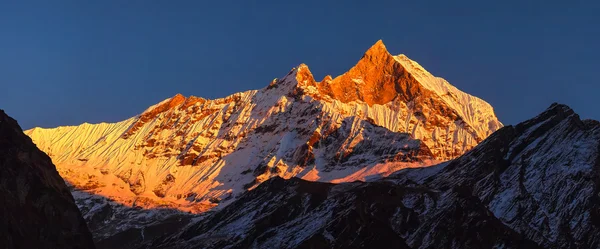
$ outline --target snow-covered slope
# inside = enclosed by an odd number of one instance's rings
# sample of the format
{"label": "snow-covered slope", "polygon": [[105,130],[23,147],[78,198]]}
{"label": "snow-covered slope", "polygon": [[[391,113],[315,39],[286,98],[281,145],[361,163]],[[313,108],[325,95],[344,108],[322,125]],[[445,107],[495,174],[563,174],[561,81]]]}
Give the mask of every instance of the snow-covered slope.
{"label": "snow-covered slope", "polygon": [[554,104],[543,113],[532,119],[515,126],[507,126],[495,133],[470,152],[448,164],[439,174],[425,181],[427,185],[438,188],[454,188],[459,187],[479,200],[499,219],[507,226],[543,246],[551,248],[598,248],[600,244],[600,225],[598,218],[600,214],[600,177],[600,122],[592,120],[581,120],[575,112],[565,105]]}
{"label": "snow-covered slope", "polygon": [[186,224],[185,228],[162,238],[141,243],[152,248],[421,248],[600,248],[600,242],[600,121],[582,120],[567,106],[554,104],[535,118],[514,126],[507,126],[493,134],[471,151],[452,161],[429,167],[402,170],[377,181],[335,184],[304,181],[296,178],[289,179],[273,178],[245,194],[225,208]]}
{"label": "snow-covered slope", "polygon": [[78,188],[113,199],[123,204],[146,207],[165,206],[195,212],[202,212],[221,203],[228,203],[241,193],[274,176],[286,178],[297,177],[313,181],[338,182],[373,179],[407,167],[418,167],[460,156],[501,126],[489,104],[458,90],[439,78],[435,78],[415,63],[401,56],[393,57],[380,40],[368,50],[355,67],[335,79],[328,77],[318,84],[306,65],[301,65],[263,89],[237,93],[224,98],[211,100],[177,95],[151,107],[138,116],[116,123],[87,124],[49,129],[37,128],[26,131],[39,147],[50,155],[64,178]]}
{"label": "snow-covered slope", "polygon": [[404,68],[426,88],[434,92],[439,96],[441,96],[443,101],[454,109],[468,124],[472,124],[471,127],[476,130],[479,137],[487,137],[491,131],[495,131],[503,126],[495,117],[493,109],[490,104],[476,97],[463,92],[458,89],[442,78],[434,76],[416,62],[403,55],[393,56]]}
{"label": "snow-covered slope", "polygon": [[536,244],[517,233],[499,221],[482,205],[469,196],[456,191],[448,191],[444,193],[421,186],[404,186],[385,181],[334,184],[303,181],[296,178],[288,180],[273,178],[259,186],[256,190],[250,191],[235,202],[213,214],[202,218],[190,224],[183,230],[173,231],[171,236],[143,243],[139,248],[176,249],[182,248],[193,249],[226,248],[230,249],[245,248],[400,248],[404,249],[431,248],[461,249],[466,248],[539,248]]}

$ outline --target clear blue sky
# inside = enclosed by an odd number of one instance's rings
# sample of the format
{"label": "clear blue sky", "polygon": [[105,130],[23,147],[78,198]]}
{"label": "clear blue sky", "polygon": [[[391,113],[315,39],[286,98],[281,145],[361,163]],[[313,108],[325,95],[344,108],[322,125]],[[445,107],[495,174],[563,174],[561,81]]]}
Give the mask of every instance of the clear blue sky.
{"label": "clear blue sky", "polygon": [[0,1],[0,107],[19,121],[24,128],[80,124],[84,122],[119,121],[138,114],[150,105],[178,93],[214,98],[245,90],[262,88],[274,78],[283,76],[293,67],[301,63],[307,63],[318,80],[327,74],[338,75],[349,69],[376,40],[382,39],[392,54],[404,53],[434,74],[445,78],[460,89],[484,99],[493,105],[499,118],[506,124],[513,124],[534,116],[554,102],[567,103],[584,118],[600,119],[600,83],[598,76],[600,61],[600,1],[283,1],[261,1],[255,4],[250,1],[29,1]]}

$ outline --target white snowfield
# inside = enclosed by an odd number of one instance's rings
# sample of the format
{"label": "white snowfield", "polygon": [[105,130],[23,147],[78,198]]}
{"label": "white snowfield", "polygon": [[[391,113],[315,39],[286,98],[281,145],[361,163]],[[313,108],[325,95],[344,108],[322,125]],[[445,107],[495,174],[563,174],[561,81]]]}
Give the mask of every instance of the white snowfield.
{"label": "white snowfield", "polygon": [[49,154],[61,175],[69,182],[79,188],[108,197],[120,203],[147,207],[166,206],[194,212],[201,212],[220,203],[228,203],[241,193],[274,176],[295,177],[316,181],[339,182],[373,179],[407,167],[421,167],[460,156],[502,126],[489,103],[460,91],[441,78],[436,78],[404,55],[394,57],[423,87],[437,96],[429,101],[447,106],[462,119],[458,121],[432,108],[416,109],[411,104],[395,100],[383,105],[369,105],[361,101],[345,103],[327,96],[321,96],[315,87],[304,83],[306,74],[312,76],[305,65],[295,68],[283,78],[262,89],[237,93],[227,97],[213,100],[178,95],[151,107],[139,115],[117,123],[86,124],[47,129],[35,128],[25,131],[42,150]]}

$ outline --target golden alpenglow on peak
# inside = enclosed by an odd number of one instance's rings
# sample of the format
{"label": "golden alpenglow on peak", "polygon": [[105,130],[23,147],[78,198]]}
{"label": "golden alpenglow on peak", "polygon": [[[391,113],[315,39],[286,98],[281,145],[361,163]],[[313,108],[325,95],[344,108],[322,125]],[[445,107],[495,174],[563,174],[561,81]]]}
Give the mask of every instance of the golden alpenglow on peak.
{"label": "golden alpenglow on peak", "polygon": [[463,92],[431,75],[415,62],[403,57],[396,57],[389,54],[382,41],[378,41],[345,73],[337,77],[325,76],[322,82],[316,82],[308,66],[302,63],[261,90],[251,90],[216,99],[206,99],[178,94],[146,109],[141,114],[119,122],[45,129],[39,128],[26,131],[36,144],[52,157],[61,176],[77,187],[106,196],[119,203],[147,208],[169,207],[192,212],[203,212],[218,205],[227,205],[248,190],[273,177],[291,178],[297,177],[305,180],[338,183],[385,176],[404,168],[426,166],[460,156],[502,126],[487,103]]}

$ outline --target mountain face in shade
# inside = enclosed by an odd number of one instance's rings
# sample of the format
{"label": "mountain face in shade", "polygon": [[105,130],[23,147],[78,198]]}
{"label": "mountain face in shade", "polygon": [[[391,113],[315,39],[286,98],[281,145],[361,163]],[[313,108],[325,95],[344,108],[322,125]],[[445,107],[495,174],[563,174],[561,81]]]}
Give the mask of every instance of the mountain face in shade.
{"label": "mountain face in shade", "polygon": [[154,248],[539,248],[536,244],[509,228],[489,213],[485,207],[468,195],[458,191],[449,191],[443,194],[423,186],[407,187],[386,181],[380,181],[365,183],[347,183],[337,184],[310,182],[295,178],[288,180],[273,178],[251,191],[235,202],[214,214],[190,225],[184,230],[162,240],[158,240],[148,244]]}
{"label": "mountain face in shade", "polygon": [[490,105],[483,101],[460,91],[442,79],[434,77],[416,63],[403,56],[391,56],[380,41],[369,49],[356,66],[337,78],[327,77],[321,82],[317,83],[306,65],[301,65],[262,89],[237,93],[224,98],[211,100],[177,95],[151,107],[139,115],[118,123],[87,124],[49,129],[36,128],[26,131],[39,147],[52,157],[62,176],[76,187],[104,196],[108,196],[122,204],[146,207],[171,207],[193,212],[203,212],[215,206],[229,203],[246,191],[275,176],[285,178],[298,177],[306,180],[337,183],[382,177],[404,168],[425,166],[460,156],[501,126]]}
{"label": "mountain face in shade", "polygon": [[155,248],[416,248],[598,248],[600,244],[600,194],[600,122],[580,119],[568,106],[553,104],[549,109],[532,119],[517,125],[504,127],[493,134],[468,153],[454,160],[434,166],[414,169],[405,169],[375,181],[334,184],[304,181],[296,178],[288,179],[272,178],[225,207],[190,224],[184,229],[164,238],[145,242]]}
{"label": "mountain face in shade", "polygon": [[15,120],[6,115],[2,109],[0,111],[0,221],[2,225],[0,229],[0,247],[5,248],[94,248],[92,237],[80,212],[75,204],[74,200],[65,183],[56,170],[51,160],[45,153],[41,152],[23,132]]}
{"label": "mountain face in shade", "polygon": [[581,120],[575,112],[565,105],[553,104],[548,110],[534,118],[515,126],[506,127],[495,133],[472,151],[452,162],[440,173],[424,183],[441,189],[459,187],[470,193],[484,204],[492,214],[512,229],[541,245],[550,248],[599,248],[600,241],[600,122],[592,120]]}

